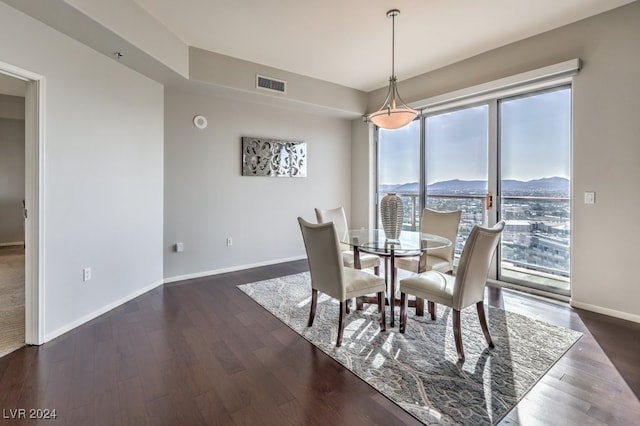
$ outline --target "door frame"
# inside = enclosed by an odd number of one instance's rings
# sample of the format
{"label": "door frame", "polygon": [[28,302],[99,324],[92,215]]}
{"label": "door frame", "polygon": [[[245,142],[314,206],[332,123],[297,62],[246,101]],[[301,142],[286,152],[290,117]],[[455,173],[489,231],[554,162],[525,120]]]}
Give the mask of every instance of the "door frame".
{"label": "door frame", "polygon": [[25,81],[26,85],[25,100],[25,206],[26,210],[25,227],[25,343],[29,345],[39,345],[44,343],[44,255],[43,251],[44,245],[44,104],[44,86],[45,80],[43,76],[7,63],[0,62],[0,73]]}

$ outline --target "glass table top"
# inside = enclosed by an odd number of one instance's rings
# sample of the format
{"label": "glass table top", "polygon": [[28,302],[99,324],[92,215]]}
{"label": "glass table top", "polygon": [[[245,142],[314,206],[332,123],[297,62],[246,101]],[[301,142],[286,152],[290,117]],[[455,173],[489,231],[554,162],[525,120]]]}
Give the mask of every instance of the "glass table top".
{"label": "glass table top", "polygon": [[391,240],[387,239],[382,229],[373,229],[362,228],[358,229],[350,229],[339,236],[340,242],[351,246],[358,247],[360,250],[378,254],[395,254],[396,256],[409,255],[414,255],[423,251],[442,248],[450,246],[452,242],[446,238],[433,234],[403,230],[397,240]]}

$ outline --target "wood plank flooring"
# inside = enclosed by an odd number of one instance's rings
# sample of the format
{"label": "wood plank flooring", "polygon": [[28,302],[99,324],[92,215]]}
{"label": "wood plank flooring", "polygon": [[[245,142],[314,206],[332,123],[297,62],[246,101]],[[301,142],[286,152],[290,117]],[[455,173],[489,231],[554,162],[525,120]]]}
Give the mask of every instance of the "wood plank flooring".
{"label": "wood plank flooring", "polygon": [[[373,425],[419,424],[415,419],[298,335],[237,289],[236,285],[308,270],[305,260],[164,285],[40,347],[24,347],[0,359],[0,424],[93,425],[210,425],[242,424],[279,425]],[[570,308],[565,304],[525,295],[510,290],[488,289],[489,304],[555,324],[583,331],[584,335],[501,423],[506,424],[574,425],[639,425],[640,413],[640,346],[640,325]],[[57,419],[30,420],[7,418],[14,409],[39,409],[56,409]]]}

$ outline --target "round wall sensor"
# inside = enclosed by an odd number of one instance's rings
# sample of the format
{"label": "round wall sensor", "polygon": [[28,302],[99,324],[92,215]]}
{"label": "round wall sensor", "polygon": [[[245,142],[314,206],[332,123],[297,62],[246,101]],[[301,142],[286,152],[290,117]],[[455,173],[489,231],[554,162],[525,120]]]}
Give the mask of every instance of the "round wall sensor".
{"label": "round wall sensor", "polygon": [[200,115],[196,115],[193,119],[193,122],[196,128],[197,127],[199,129],[204,129],[206,128],[208,123],[206,118],[204,116]]}

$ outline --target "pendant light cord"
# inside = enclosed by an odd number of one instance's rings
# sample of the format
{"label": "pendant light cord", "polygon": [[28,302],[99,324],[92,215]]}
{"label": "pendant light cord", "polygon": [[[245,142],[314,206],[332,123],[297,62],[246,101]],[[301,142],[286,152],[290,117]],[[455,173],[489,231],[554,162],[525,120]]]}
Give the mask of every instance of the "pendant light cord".
{"label": "pendant light cord", "polygon": [[395,12],[391,14],[392,20],[392,72],[391,74],[392,78],[395,78],[395,18],[396,14]]}

